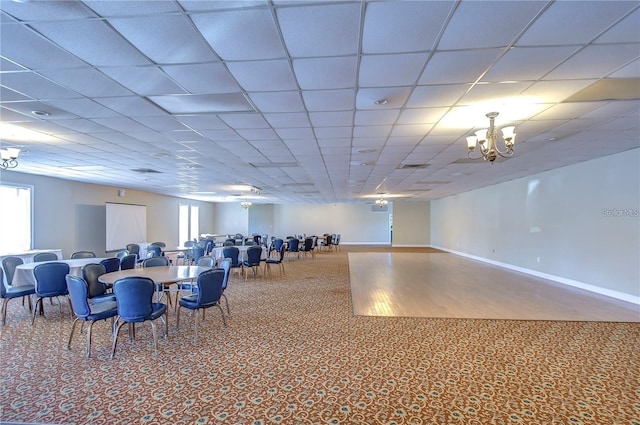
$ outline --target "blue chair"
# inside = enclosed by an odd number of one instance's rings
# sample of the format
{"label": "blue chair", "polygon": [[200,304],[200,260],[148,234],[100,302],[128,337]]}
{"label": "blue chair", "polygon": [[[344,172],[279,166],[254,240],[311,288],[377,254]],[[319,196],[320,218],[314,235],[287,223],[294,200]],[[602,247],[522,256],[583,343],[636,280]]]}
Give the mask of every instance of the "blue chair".
{"label": "blue chair", "polygon": [[223,258],[231,258],[231,269],[237,271],[239,275],[243,273],[243,265],[241,261],[240,263],[239,256],[239,248],[235,246],[227,246],[223,248]]}
{"label": "blue chair", "polygon": [[225,257],[220,263],[219,268],[222,268],[225,272],[224,281],[222,287],[222,298],[224,298],[227,310],[227,313],[230,317],[230,312],[229,303],[227,298],[224,292],[228,286],[228,282],[229,278],[231,263],[231,259]]}
{"label": "blue chair", "polygon": [[128,244],[126,245],[126,249],[129,253],[130,254],[134,254],[139,255],[140,253],[140,248],[139,244],[131,243],[133,244]]}
{"label": "blue chair", "polygon": [[66,281],[66,276],[69,272],[69,265],[61,262],[49,262],[37,265],[34,269],[34,275],[36,279],[35,291],[36,301],[33,311],[33,315],[31,324],[33,325],[39,304],[41,314],[44,315],[43,306],[43,298],[57,298],[59,305],[61,315],[62,313],[62,306],[59,299],[60,295],[66,297],[68,302],[68,291]]}
{"label": "blue chair", "polygon": [[163,256],[162,252],[162,248],[160,246],[153,244],[152,244],[147,247],[147,258],[155,257],[159,257]]}
{"label": "blue chair", "polygon": [[245,277],[245,281],[247,279],[248,269],[250,268],[253,272],[254,277],[258,276],[257,275],[257,271],[259,268],[261,260],[262,248],[261,246],[250,246],[247,250],[247,259],[243,263],[243,268]]}
{"label": "blue chair", "polygon": [[289,257],[293,254],[291,253],[296,253],[298,258],[299,258],[300,254],[299,245],[299,240],[296,238],[291,238],[289,239],[288,240],[288,257]]}
{"label": "blue chair", "polygon": [[6,284],[10,286],[12,283],[16,267],[24,263],[21,257],[13,256],[9,256],[2,259],[2,265],[6,278]]}
{"label": "blue chair", "polygon": [[116,317],[118,313],[115,297],[112,301],[107,301],[90,305],[88,301],[89,291],[89,286],[84,279],[70,275],[66,275],[66,281],[73,311],[76,317],[72,325],[67,345],[69,351],[77,322],[89,322],[86,340],[86,358],[90,357],[92,331],[92,327],[95,321]]}
{"label": "blue chair", "polygon": [[268,258],[265,260],[265,264],[266,272],[267,270],[270,276],[271,274],[271,268],[270,268],[272,264],[276,264],[280,266],[280,271],[281,277],[284,273],[285,275],[284,269],[284,265],[283,261],[284,259],[285,249],[284,245],[282,245],[279,250],[279,257],[277,258]]}
{"label": "blue chair", "polygon": [[280,238],[277,238],[273,240],[273,249],[278,253],[280,252],[280,248],[283,246],[284,246],[284,240]]}
{"label": "blue chair", "polygon": [[314,239],[311,237],[306,237],[303,244],[300,248],[300,251],[304,253],[304,254],[306,258],[307,253],[311,251],[312,257],[313,259],[314,257],[314,250],[313,252],[314,244]]}
{"label": "blue chair", "polygon": [[118,336],[120,328],[126,323],[131,324],[130,331],[130,337],[135,340],[135,323],[141,323],[147,321],[151,324],[154,346],[154,353],[157,353],[157,335],[154,321],[159,318],[165,323],[165,340],[168,336],[167,306],[163,303],[153,303],[153,297],[155,290],[155,283],[151,278],[134,276],[136,277],[127,277],[117,280],[113,286],[113,290],[116,297],[118,316],[114,324],[114,339],[110,358],[113,358],[117,345]]}
{"label": "blue chair", "polygon": [[137,258],[138,258],[137,254],[128,254],[121,258],[120,265],[120,270],[125,270],[134,269],[137,263]]}
{"label": "blue chair", "polygon": [[152,267],[169,266],[169,261],[168,257],[164,257],[160,256],[162,257],[151,257],[144,260],[143,259],[142,266],[145,267]]}
{"label": "blue chair", "polygon": [[77,251],[73,253],[72,254],[70,258],[72,259],[91,258],[95,258],[96,256],[94,252],[90,251]]}
{"label": "blue chair", "polygon": [[58,256],[56,253],[50,252],[40,252],[42,253],[37,253],[33,258],[33,262],[56,261],[58,260]]}
{"label": "blue chair", "polygon": [[107,290],[109,289],[107,285],[99,281],[99,277],[107,272],[103,264],[95,263],[91,263],[84,266],[82,270],[84,280],[88,287],[87,298],[91,300],[93,304],[105,302],[115,302],[115,295],[112,293],[108,293]]}
{"label": "blue chair", "polygon": [[35,294],[35,289],[34,285],[27,285],[14,287],[12,286],[5,286],[3,279],[3,271],[0,267],[0,297],[2,300],[1,314],[2,316],[2,326],[4,326],[6,321],[6,317],[7,305],[10,299],[18,298],[27,297],[29,302],[29,306],[30,310],[32,307],[30,295]]}
{"label": "blue chair", "polygon": [[192,253],[192,260],[191,258],[192,263],[197,263],[200,258],[201,257],[205,255],[205,248],[200,246],[194,246]]}
{"label": "blue chair", "polygon": [[122,261],[122,259],[126,256],[131,254],[126,250],[120,250],[116,255],[116,257]]}
{"label": "blue chair", "polygon": [[[195,313],[198,310],[202,310],[204,319],[204,314],[206,309],[212,307],[217,307],[220,309],[225,329],[227,325],[225,316],[220,303],[220,299],[222,295],[222,287],[224,282],[225,272],[223,269],[217,268],[205,271],[199,274],[197,282],[198,289],[197,293],[192,294],[188,296],[180,298],[177,313],[176,326],[179,330],[180,311],[183,307],[191,310]],[[194,344],[197,344],[198,319],[197,314],[193,314],[194,318]]]}
{"label": "blue chair", "polygon": [[120,271],[120,259],[116,257],[110,257],[112,258],[107,258],[99,262],[105,267],[106,273],[116,272],[115,271]]}

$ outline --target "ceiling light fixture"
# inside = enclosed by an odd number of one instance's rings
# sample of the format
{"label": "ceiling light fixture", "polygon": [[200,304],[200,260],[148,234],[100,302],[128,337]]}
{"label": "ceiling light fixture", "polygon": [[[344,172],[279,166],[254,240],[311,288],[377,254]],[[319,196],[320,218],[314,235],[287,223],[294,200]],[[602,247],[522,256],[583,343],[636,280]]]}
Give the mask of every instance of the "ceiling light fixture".
{"label": "ceiling light fixture", "polygon": [[0,164],[0,168],[6,170],[6,169],[15,168],[19,165],[17,159],[19,155],[20,150],[16,148],[7,148],[5,149],[0,149],[0,156],[1,160]]}
{"label": "ceiling light fixture", "polygon": [[[467,137],[468,155],[470,159],[482,159],[494,162],[497,157],[508,158],[514,155],[513,146],[515,142],[515,138],[516,134],[514,133],[515,127],[511,126],[503,128],[502,133],[505,149],[501,151],[497,145],[498,132],[494,124],[495,118],[500,114],[497,112],[486,113],[486,117],[490,119],[490,124],[488,129],[478,130],[475,135]],[[480,152],[481,156],[473,157],[477,143],[480,143]]]}
{"label": "ceiling light fixture", "polygon": [[241,203],[241,207],[245,209],[248,209],[252,204],[251,202],[247,201],[242,201]]}
{"label": "ceiling light fixture", "polygon": [[388,202],[385,198],[384,200],[384,194],[380,194],[380,198],[375,200],[376,205],[381,208],[382,208],[388,204]]}
{"label": "ceiling light fixture", "polygon": [[374,104],[377,105],[386,105],[388,103],[388,99],[384,98],[382,98],[374,101]]}

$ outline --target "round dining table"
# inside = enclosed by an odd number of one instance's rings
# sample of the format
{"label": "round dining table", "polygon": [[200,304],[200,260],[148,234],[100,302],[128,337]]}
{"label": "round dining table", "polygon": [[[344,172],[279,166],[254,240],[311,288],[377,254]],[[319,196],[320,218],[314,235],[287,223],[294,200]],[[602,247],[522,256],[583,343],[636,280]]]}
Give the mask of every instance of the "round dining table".
{"label": "round dining table", "polygon": [[210,269],[210,267],[200,266],[160,266],[158,267],[138,267],[131,269],[107,273],[100,276],[99,281],[107,285],[111,285],[120,279],[127,277],[148,277],[158,284],[162,284],[192,280],[197,278],[200,273]]}

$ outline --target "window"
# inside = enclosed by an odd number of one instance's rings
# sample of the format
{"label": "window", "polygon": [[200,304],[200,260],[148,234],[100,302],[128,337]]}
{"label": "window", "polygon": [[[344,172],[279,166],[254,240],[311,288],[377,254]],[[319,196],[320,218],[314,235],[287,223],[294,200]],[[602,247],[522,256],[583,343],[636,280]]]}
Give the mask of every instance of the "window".
{"label": "window", "polygon": [[3,233],[0,239],[0,255],[3,254],[27,251],[31,249],[32,245],[32,188],[28,186],[22,186],[14,184],[1,183],[0,189],[0,223],[3,223]]}
{"label": "window", "polygon": [[179,241],[182,245],[185,241],[197,239],[199,235],[199,207],[191,205],[180,205],[179,210]]}

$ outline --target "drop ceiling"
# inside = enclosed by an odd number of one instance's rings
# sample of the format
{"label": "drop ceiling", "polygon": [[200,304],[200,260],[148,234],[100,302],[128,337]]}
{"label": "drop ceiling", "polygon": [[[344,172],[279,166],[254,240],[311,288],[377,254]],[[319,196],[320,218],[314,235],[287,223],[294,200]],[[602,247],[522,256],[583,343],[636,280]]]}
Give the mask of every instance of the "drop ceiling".
{"label": "drop ceiling", "polygon": [[[22,151],[17,171],[215,202],[250,200],[256,203],[320,203],[369,202],[381,193],[392,199],[429,200],[640,147],[640,2],[632,1],[281,1],[1,1],[0,110],[2,124],[35,131],[26,137],[3,129],[2,147],[18,146]],[[485,113],[498,110],[497,126],[516,125],[516,156],[493,163],[467,160],[465,137],[489,124]]]}

